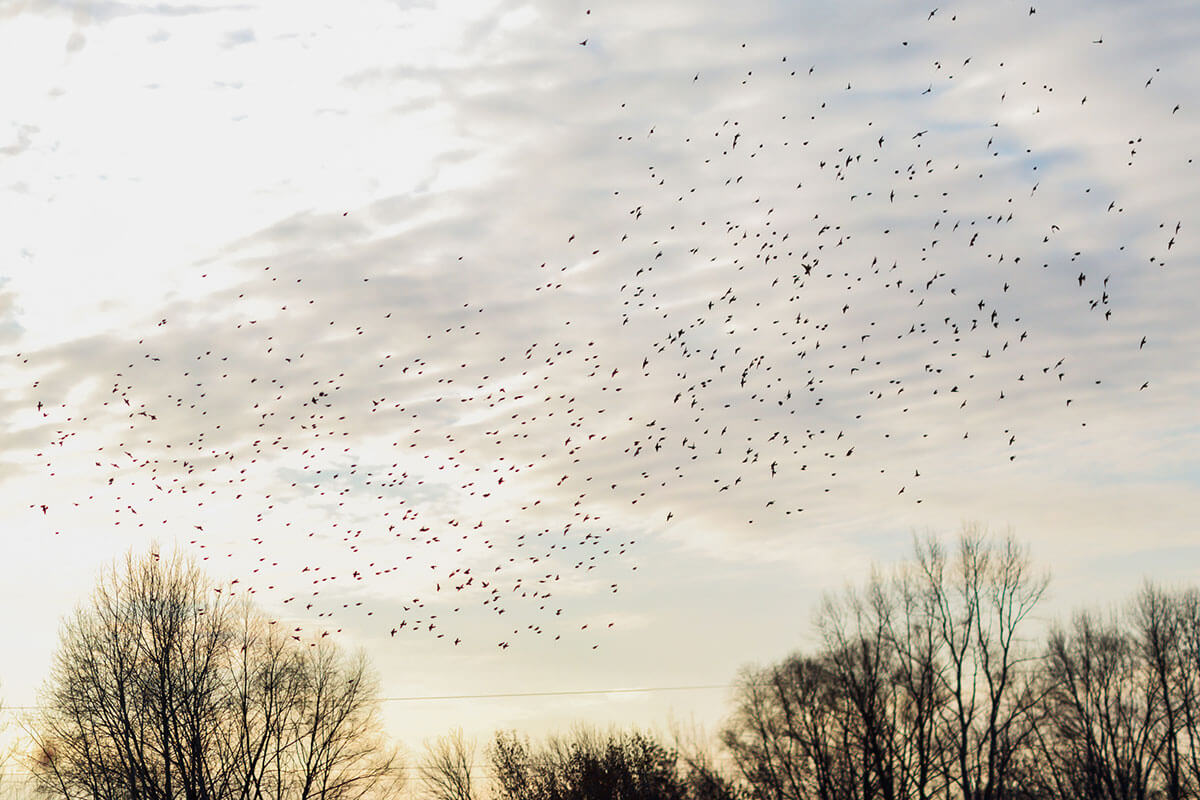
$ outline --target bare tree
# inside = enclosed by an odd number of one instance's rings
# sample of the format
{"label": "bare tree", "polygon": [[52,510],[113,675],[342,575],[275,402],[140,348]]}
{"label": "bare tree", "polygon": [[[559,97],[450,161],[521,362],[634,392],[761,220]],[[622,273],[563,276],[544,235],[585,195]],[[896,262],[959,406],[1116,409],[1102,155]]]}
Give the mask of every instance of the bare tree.
{"label": "bare tree", "polygon": [[888,643],[895,653],[892,681],[895,687],[901,760],[904,780],[904,796],[925,800],[943,795],[947,787],[949,772],[947,758],[949,738],[938,724],[944,717],[950,698],[944,678],[944,643],[934,619],[938,604],[938,592],[921,578],[922,572],[912,564],[902,565],[893,578],[892,589],[897,607],[887,628]]}
{"label": "bare tree", "polygon": [[891,623],[893,604],[876,575],[868,585],[865,595],[850,590],[841,597],[827,596],[816,623],[826,642],[826,661],[842,702],[840,720],[844,735],[852,747],[848,752],[855,761],[861,797],[895,800],[898,790],[897,733],[891,682],[896,656],[888,644],[888,629]]}
{"label": "bare tree", "polygon": [[255,612],[247,603],[235,603],[209,583],[193,562],[151,554],[141,559],[132,556],[103,576],[88,605],[80,607],[64,625],[51,674],[31,730],[34,742],[32,767],[42,793],[75,800],[257,800],[266,795],[279,800],[354,800],[389,795],[399,787],[400,771],[395,752],[380,738],[375,683],[362,656],[347,659],[325,640],[304,645]]}
{"label": "bare tree", "polygon": [[427,795],[435,800],[474,800],[476,795],[472,788],[471,771],[476,751],[475,740],[466,741],[461,728],[425,744],[425,753],[418,768]]}
{"label": "bare tree", "polygon": [[935,538],[917,539],[914,559],[888,575],[875,572],[864,588],[827,596],[815,620],[824,645],[816,657],[793,656],[777,666],[742,674],[734,711],[722,739],[755,797],[765,800],[920,800],[960,797],[964,800],[998,800],[1012,795],[1014,764],[1030,749],[1043,687],[1039,682],[1040,654],[1026,643],[1027,620],[1046,590],[1048,578],[1033,573],[1027,551],[1011,537],[995,539],[969,529],[960,538],[953,559]]}
{"label": "bare tree", "polygon": [[1133,638],[1116,617],[1103,621],[1088,613],[1078,614],[1069,630],[1055,628],[1049,636],[1045,672],[1049,690],[1044,698],[1045,713],[1037,729],[1038,752],[1042,766],[1040,779],[1046,794],[1064,799],[1082,797],[1104,800],[1138,800],[1149,797],[1155,784],[1155,764],[1160,738],[1160,703],[1153,673],[1147,669]]}
{"label": "bare tree", "polygon": [[1178,666],[1172,688],[1180,719],[1178,742],[1182,770],[1186,776],[1186,787],[1194,796],[1200,789],[1200,708],[1200,590],[1191,588],[1179,593],[1174,600],[1175,615],[1178,635]]}
{"label": "bare tree", "polygon": [[1028,551],[1010,535],[996,540],[978,529],[968,528],[961,536],[953,564],[939,543],[931,537],[917,542],[917,563],[932,601],[931,623],[946,662],[938,675],[939,688],[951,698],[941,716],[941,730],[954,759],[946,774],[964,800],[991,800],[1006,796],[1013,761],[1030,742],[1040,698],[1036,682],[1038,658],[1023,636],[1027,619],[1046,591],[1049,576],[1033,572]]}
{"label": "bare tree", "polygon": [[745,670],[739,678],[734,711],[720,736],[754,800],[850,800],[860,797],[861,771],[857,737],[847,723],[847,704],[829,664],[823,659],[809,659],[796,655],[775,666],[757,670]]}
{"label": "bare tree", "polygon": [[700,727],[695,725],[686,728],[673,721],[671,728],[673,748],[678,758],[686,789],[686,796],[692,800],[742,800],[745,795],[734,779],[725,774],[717,764],[715,745],[716,741]]}
{"label": "bare tree", "polygon": [[1153,753],[1161,795],[1168,800],[1200,796],[1200,591],[1193,589],[1171,592],[1148,582],[1134,600],[1128,616],[1128,635],[1151,688],[1156,712],[1153,736]]}
{"label": "bare tree", "polygon": [[950,699],[944,685],[944,642],[939,638],[934,620],[937,592],[906,564],[888,578],[875,571],[863,590],[850,589],[839,595],[827,596],[817,617],[817,627],[824,639],[826,657],[842,695],[847,700],[848,724],[857,747],[862,798],[930,798],[944,789],[947,779],[946,738],[939,728],[939,717],[945,713]]}
{"label": "bare tree", "polygon": [[1151,584],[1146,584],[1136,599],[1133,608],[1133,620],[1136,640],[1144,666],[1151,677],[1160,713],[1156,733],[1156,759],[1163,778],[1165,797],[1169,800],[1179,800],[1184,797],[1186,776],[1185,754],[1180,750],[1196,738],[1189,726],[1187,707],[1191,705],[1193,681],[1183,646],[1187,624],[1185,604],[1182,597],[1175,597]]}

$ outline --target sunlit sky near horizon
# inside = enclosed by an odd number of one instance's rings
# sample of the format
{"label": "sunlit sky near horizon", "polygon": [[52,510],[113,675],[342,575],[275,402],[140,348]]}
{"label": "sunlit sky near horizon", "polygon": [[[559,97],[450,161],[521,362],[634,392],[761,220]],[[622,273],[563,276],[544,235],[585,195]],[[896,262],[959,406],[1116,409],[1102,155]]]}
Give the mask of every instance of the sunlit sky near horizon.
{"label": "sunlit sky near horizon", "polygon": [[[1144,578],[1195,582],[1200,564],[1200,163],[1200,6],[1189,2],[779,2],[490,0],[486,2],[216,3],[20,0],[0,6],[0,340],[0,494],[7,514],[0,546],[0,696],[7,705],[32,705],[53,653],[58,625],[116,557],[157,544],[195,554],[207,571],[310,639],[324,633],[371,656],[386,697],[410,697],[727,684],[743,666],[815,645],[810,619],[822,595],[906,555],[914,532],[953,536],[966,523],[1013,531],[1054,578],[1046,615],[1123,601]],[[409,747],[458,726],[484,739],[493,729],[560,730],[573,721],[717,725],[727,707],[725,691],[388,702],[388,728]]]}

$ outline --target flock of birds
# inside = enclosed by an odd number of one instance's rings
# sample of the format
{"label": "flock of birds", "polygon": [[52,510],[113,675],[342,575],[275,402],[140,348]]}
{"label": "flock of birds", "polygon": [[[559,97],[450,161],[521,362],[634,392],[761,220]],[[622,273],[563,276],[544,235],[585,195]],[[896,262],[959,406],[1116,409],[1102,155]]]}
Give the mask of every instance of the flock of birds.
{"label": "flock of birds", "polygon": [[[36,455],[49,476],[71,486],[28,506],[59,530],[74,510],[102,513],[116,526],[185,530],[202,558],[252,566],[218,591],[255,594],[294,611],[276,620],[306,642],[338,632],[349,614],[371,617],[382,637],[427,637],[458,647],[475,631],[464,612],[482,610],[496,647],[507,650],[519,637],[584,634],[592,648],[614,620],[578,618],[573,610],[582,595],[619,591],[643,538],[713,513],[741,526],[779,530],[870,493],[910,507],[923,502],[922,485],[952,441],[911,422],[936,418],[968,451],[1018,461],[1022,424],[1005,407],[1061,412],[1082,427],[1096,393],[1150,391],[1149,373],[1133,385],[1104,386],[1106,363],[1080,360],[1081,342],[1113,325],[1123,343],[1111,357],[1133,364],[1155,342],[1121,326],[1127,288],[1149,270],[1162,270],[1189,225],[1184,219],[1157,219],[1136,246],[1097,254],[1075,244],[1086,226],[1111,226],[1130,203],[1085,187],[1053,186],[1054,173],[999,120],[1015,106],[1037,115],[1061,104],[1082,115],[1101,100],[1068,98],[1000,63],[985,66],[1000,78],[990,117],[961,134],[921,123],[920,105],[982,66],[973,57],[932,62],[927,80],[876,119],[870,101],[855,107],[855,81],[782,53],[761,61],[739,42],[731,46],[749,67],[735,76],[694,71],[669,91],[683,94],[715,79],[726,97],[788,97],[770,116],[755,102],[619,132],[627,157],[662,156],[636,184],[609,186],[621,223],[597,233],[567,233],[551,257],[521,273],[520,303],[491,304],[487,287],[447,286],[446,275],[477,269],[466,256],[450,257],[435,275],[347,263],[336,271],[273,260],[158,319],[153,328],[119,346],[124,360],[104,376],[103,389],[66,401],[79,378],[61,373],[33,382],[37,413],[50,436]],[[1055,319],[1023,319],[1036,297],[1061,297]],[[48,353],[25,353],[19,363],[52,374],[60,362]],[[1070,203],[1070,219],[1049,217],[1039,198]],[[1168,124],[1182,109],[1171,102],[1146,126]],[[1143,140],[1135,134],[1125,147],[1132,168]],[[616,113],[641,120],[650,112],[622,106]],[[563,309],[587,307],[588,318],[564,318]],[[577,42],[594,49],[597,33]]]}

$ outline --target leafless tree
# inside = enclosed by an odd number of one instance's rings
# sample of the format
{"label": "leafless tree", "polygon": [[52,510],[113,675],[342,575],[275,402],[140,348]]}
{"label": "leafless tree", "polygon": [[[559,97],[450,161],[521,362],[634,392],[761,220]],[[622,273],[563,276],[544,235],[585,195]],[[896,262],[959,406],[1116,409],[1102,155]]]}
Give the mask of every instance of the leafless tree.
{"label": "leafless tree", "polygon": [[1129,615],[1128,633],[1142,668],[1146,672],[1156,706],[1153,754],[1161,795],[1169,800],[1197,797],[1200,793],[1200,593],[1195,588],[1172,591],[1148,583],[1136,597]]}
{"label": "leafless tree", "polygon": [[686,795],[693,800],[744,800],[746,795],[733,779],[718,765],[716,740],[697,725],[684,726],[673,720],[671,727],[671,737],[673,749],[677,755],[686,787]]}
{"label": "leafless tree", "polygon": [[852,746],[848,754],[856,761],[859,787],[862,796],[892,800],[897,797],[898,779],[897,737],[900,733],[895,716],[892,679],[896,658],[888,640],[888,629],[891,623],[893,604],[877,575],[868,585],[866,592],[848,591],[843,597],[828,596],[816,621],[826,643],[826,662],[840,698],[840,723],[843,735]]}
{"label": "leafless tree", "polygon": [[907,564],[888,577],[875,571],[864,588],[827,596],[817,617],[817,627],[824,639],[826,658],[847,705],[849,725],[859,753],[862,797],[899,798],[927,798],[938,796],[947,783],[947,738],[938,723],[947,710],[950,698],[944,684],[944,642],[939,638],[934,620],[937,592]]}
{"label": "leafless tree", "polygon": [[946,775],[963,800],[995,800],[1008,794],[1010,769],[1022,748],[1029,746],[1040,701],[1037,681],[1039,656],[1028,642],[1025,624],[1048,587],[1048,575],[1033,573],[1029,551],[1010,535],[997,539],[971,527],[962,533],[952,563],[941,544],[931,536],[917,542],[917,562],[932,604],[930,622],[945,664],[938,671],[938,688],[950,698],[939,718],[942,734],[954,757]]}
{"label": "leafless tree", "polygon": [[427,796],[436,800],[475,800],[476,794],[472,789],[471,770],[476,751],[476,742],[466,740],[460,728],[451,733],[426,743],[424,756],[418,768]]}
{"label": "leafless tree", "polygon": [[722,733],[722,742],[731,755],[743,781],[756,800],[852,800],[859,797],[862,773],[856,736],[847,723],[847,702],[827,661],[794,656],[778,665],[757,670],[745,670],[739,678],[734,710]]}
{"label": "leafless tree", "polygon": [[1177,744],[1183,776],[1180,780],[1181,788],[1186,788],[1193,796],[1200,792],[1200,590],[1189,588],[1177,594],[1173,602],[1178,639],[1177,662],[1172,690],[1177,710]]}
{"label": "leafless tree", "polygon": [[950,740],[940,725],[951,699],[944,678],[944,642],[935,623],[935,613],[938,607],[938,592],[922,578],[922,571],[910,563],[901,567],[894,576],[891,587],[896,607],[886,631],[888,643],[896,655],[892,681],[895,688],[899,732],[899,748],[904,790],[902,795],[920,800],[943,796],[950,772],[947,761],[948,744]]}
{"label": "leafless tree", "polygon": [[80,607],[64,625],[51,674],[30,731],[35,745],[31,765],[43,794],[75,800],[259,800],[266,795],[279,800],[358,800],[388,796],[398,789],[401,774],[395,752],[381,739],[374,681],[363,657],[347,658],[325,639],[305,644],[262,617],[247,603],[233,601],[211,585],[192,561],[153,554],[139,559],[132,554],[102,577],[88,604]]}
{"label": "leafless tree", "polygon": [[1186,602],[1182,596],[1175,596],[1151,584],[1147,584],[1136,598],[1133,608],[1134,636],[1141,660],[1152,681],[1159,711],[1155,755],[1163,780],[1163,790],[1168,800],[1178,800],[1185,796],[1187,755],[1183,751],[1195,737],[1192,728],[1188,723],[1188,709],[1194,706],[1193,693],[1194,680],[1183,644],[1188,623]]}
{"label": "leafless tree", "polygon": [[1195,590],[1169,591],[1148,583],[1128,606],[1104,619],[1087,612],[1077,614],[1070,629],[1054,628],[1049,636],[1042,679],[1047,688],[1036,733],[1041,770],[1028,772],[1045,796],[1181,800],[1200,797],[1200,594]]}
{"label": "leafless tree", "polygon": [[888,575],[875,572],[864,588],[827,596],[815,620],[824,648],[814,657],[793,656],[777,666],[742,674],[734,710],[722,738],[753,794],[766,800],[925,800],[929,799],[998,800],[1011,796],[1013,764],[1030,749],[1041,695],[1040,654],[1026,639],[1027,620],[1046,590],[1048,578],[1033,572],[1027,551],[1011,537],[993,538],[971,528],[961,536],[953,559],[935,538],[917,539],[914,559]]}
{"label": "leafless tree", "polygon": [[1045,672],[1049,689],[1044,700],[1045,712],[1036,733],[1041,766],[1041,777],[1045,793],[1062,799],[1084,797],[1100,800],[1139,800],[1150,796],[1155,783],[1155,764],[1161,744],[1160,726],[1161,706],[1153,672],[1147,669],[1134,639],[1115,616],[1104,621],[1089,613],[1079,613],[1068,631],[1057,627],[1049,635]]}

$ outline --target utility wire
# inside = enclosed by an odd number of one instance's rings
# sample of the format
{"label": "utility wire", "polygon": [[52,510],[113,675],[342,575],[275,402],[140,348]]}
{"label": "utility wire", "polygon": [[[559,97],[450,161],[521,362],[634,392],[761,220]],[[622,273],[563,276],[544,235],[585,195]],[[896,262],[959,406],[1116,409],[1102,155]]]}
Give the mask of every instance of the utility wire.
{"label": "utility wire", "polygon": [[696,685],[653,687],[600,689],[524,692],[428,696],[407,696],[378,698],[381,702],[398,701],[446,700],[558,696],[568,696],[610,694],[645,693],[673,691],[704,690],[723,689],[732,688],[733,684],[710,684],[706,685]]}
{"label": "utility wire", "polygon": [[[445,695],[424,695],[394,696],[378,698],[379,702],[445,701],[450,700],[564,696],[578,696],[608,694],[623,694],[726,689],[733,688],[735,684],[706,684],[704,685],[689,685],[646,687],[545,691],[471,694]],[[6,705],[0,707],[0,711],[36,710],[37,706],[27,705]]]}

